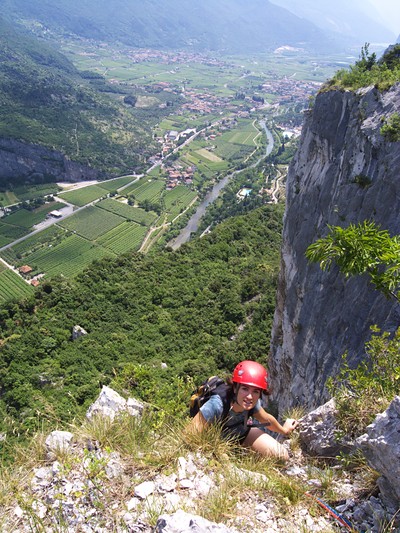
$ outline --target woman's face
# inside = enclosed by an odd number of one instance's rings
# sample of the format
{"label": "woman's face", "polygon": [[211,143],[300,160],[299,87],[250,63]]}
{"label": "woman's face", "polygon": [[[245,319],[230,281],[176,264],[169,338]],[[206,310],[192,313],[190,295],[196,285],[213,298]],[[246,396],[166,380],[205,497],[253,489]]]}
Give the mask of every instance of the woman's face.
{"label": "woman's face", "polygon": [[245,410],[249,410],[253,408],[261,395],[261,390],[255,387],[247,385],[240,385],[237,394],[236,403]]}

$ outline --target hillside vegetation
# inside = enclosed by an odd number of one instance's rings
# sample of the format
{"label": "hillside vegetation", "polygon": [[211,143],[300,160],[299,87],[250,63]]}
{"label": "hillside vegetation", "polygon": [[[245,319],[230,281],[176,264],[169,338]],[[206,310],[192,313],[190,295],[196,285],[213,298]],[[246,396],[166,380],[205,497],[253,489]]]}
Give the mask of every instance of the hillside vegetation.
{"label": "hillside vegetation", "polygon": [[9,138],[35,144],[40,144],[60,151],[71,159],[99,169],[104,173],[121,174],[139,166],[153,150],[148,117],[144,119],[141,112],[123,104],[123,97],[98,74],[78,72],[69,60],[43,42],[22,32],[0,18],[0,133],[0,137]]}
{"label": "hillside vegetation", "polygon": [[[215,372],[232,369],[237,361],[246,357],[266,362],[269,346],[269,334],[275,302],[276,278],[278,269],[282,211],[281,206],[266,206],[245,216],[231,219],[217,227],[212,234],[180,248],[177,252],[165,251],[154,256],[126,255],[114,261],[107,260],[97,261],[73,282],[57,279],[43,284],[34,297],[18,305],[3,306],[0,313],[2,337],[0,367],[1,413],[1,430],[9,434],[8,444],[13,444],[11,435],[32,430],[47,417],[54,426],[54,421],[69,420],[81,411],[97,394],[100,386],[114,379],[117,387],[153,404],[166,406],[171,401],[177,407],[177,390],[181,390],[185,381],[192,376],[196,382]],[[88,335],[72,343],[71,332],[76,323],[87,330]],[[188,392],[185,388],[182,401],[187,404]],[[177,415],[187,414],[185,406]],[[160,363],[166,363],[168,368],[163,370]]]}
{"label": "hillside vegetation", "polygon": [[[195,50],[213,50],[244,53],[270,49],[283,45],[298,45],[305,49],[324,50],[338,48],[323,32],[307,20],[300,18],[268,1],[262,0],[249,0],[245,3],[240,0],[201,0],[194,4],[189,0],[174,0],[167,3],[163,0],[115,0],[111,2],[104,0],[90,0],[83,2],[76,0],[59,0],[55,6],[53,0],[42,0],[28,3],[23,0],[5,0],[2,11],[8,16],[12,16],[39,32],[41,25],[63,35],[74,34],[85,38],[113,42],[117,41],[136,47],[167,48],[171,49],[188,48]],[[34,23],[40,21],[40,26]]]}

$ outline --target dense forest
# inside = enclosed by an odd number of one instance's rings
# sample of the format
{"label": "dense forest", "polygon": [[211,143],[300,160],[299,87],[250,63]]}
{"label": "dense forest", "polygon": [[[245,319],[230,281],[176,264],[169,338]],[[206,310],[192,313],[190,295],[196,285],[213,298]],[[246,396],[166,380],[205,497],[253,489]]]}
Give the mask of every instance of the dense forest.
{"label": "dense forest", "polygon": [[[176,393],[176,386],[192,377],[196,382],[215,372],[228,371],[242,358],[251,358],[266,362],[269,348],[269,337],[275,302],[276,283],[279,261],[282,207],[269,205],[223,222],[209,235],[185,245],[174,253],[169,249],[152,255],[130,254],[113,261],[98,261],[73,281],[55,279],[45,282],[32,298],[20,303],[9,304],[0,310],[1,335],[0,346],[1,431],[16,435],[33,430],[47,418],[52,423],[66,421],[81,413],[97,395],[102,384],[109,384],[154,404],[165,405]],[[75,324],[83,327],[89,334],[73,341],[70,335]],[[12,437],[6,442],[12,446]]]}

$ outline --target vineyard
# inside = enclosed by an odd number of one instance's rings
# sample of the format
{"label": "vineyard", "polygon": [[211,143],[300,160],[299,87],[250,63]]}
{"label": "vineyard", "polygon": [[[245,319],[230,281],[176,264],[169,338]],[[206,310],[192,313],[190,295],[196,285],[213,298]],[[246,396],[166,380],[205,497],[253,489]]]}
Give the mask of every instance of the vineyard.
{"label": "vineyard", "polygon": [[124,218],[108,211],[93,206],[89,206],[64,220],[59,223],[60,226],[78,234],[91,241],[96,239],[101,235],[109,231],[124,222]]}
{"label": "vineyard", "polygon": [[62,193],[59,194],[59,197],[68,202],[79,207],[82,207],[106,195],[110,192],[106,189],[98,185],[92,185],[71,191]]}
{"label": "vineyard", "polygon": [[134,195],[136,200],[140,202],[146,200],[153,202],[159,201],[161,193],[165,188],[165,182],[162,180],[155,180],[147,177],[141,179],[137,182],[130,186],[124,190],[124,194],[128,195],[131,193]]}
{"label": "vineyard", "polygon": [[197,193],[191,190],[184,186],[178,186],[170,191],[166,191],[164,198],[165,208],[168,213],[168,221],[172,221],[177,215],[184,211],[193,200],[197,197]]}
{"label": "vineyard", "polygon": [[126,222],[101,236],[97,241],[101,245],[118,255],[130,251],[137,251],[139,248],[147,232],[147,228],[139,225],[133,222]]}
{"label": "vineyard", "polygon": [[19,299],[28,296],[33,293],[33,287],[27,283],[17,274],[9,269],[4,270],[0,271],[0,304],[10,300],[15,299]]}
{"label": "vineyard", "polygon": [[43,248],[29,256],[29,264],[34,270],[35,274],[42,272],[51,275],[56,275],[61,274],[67,277],[72,277],[80,272],[95,259],[100,259],[106,255],[115,256],[111,252],[100,246],[98,246],[78,235],[73,234],[67,237],[54,247]]}
{"label": "vineyard", "polygon": [[143,224],[146,226],[150,226],[154,222],[157,217],[156,213],[151,212],[147,212],[140,208],[131,206],[125,203],[115,200],[111,199],[107,199],[99,202],[96,206],[110,212],[125,218],[128,220],[131,220],[139,224]]}

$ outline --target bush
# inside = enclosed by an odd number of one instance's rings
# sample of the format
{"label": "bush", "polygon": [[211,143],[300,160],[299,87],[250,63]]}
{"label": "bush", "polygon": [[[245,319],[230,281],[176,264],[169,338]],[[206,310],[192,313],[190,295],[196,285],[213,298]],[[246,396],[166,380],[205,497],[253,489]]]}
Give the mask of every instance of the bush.
{"label": "bush", "polygon": [[364,433],[366,426],[372,422],[377,414],[385,410],[398,392],[400,387],[400,327],[392,337],[387,331],[379,335],[380,330],[374,326],[372,330],[375,334],[366,345],[367,358],[354,369],[350,368],[347,361],[347,353],[343,357],[344,364],[338,376],[328,381],[328,388],[335,397],[338,410],[338,424],[340,429],[350,436],[354,438]]}
{"label": "bush", "polygon": [[397,113],[393,113],[382,127],[380,132],[385,139],[390,142],[396,142],[400,141],[400,115]]}

